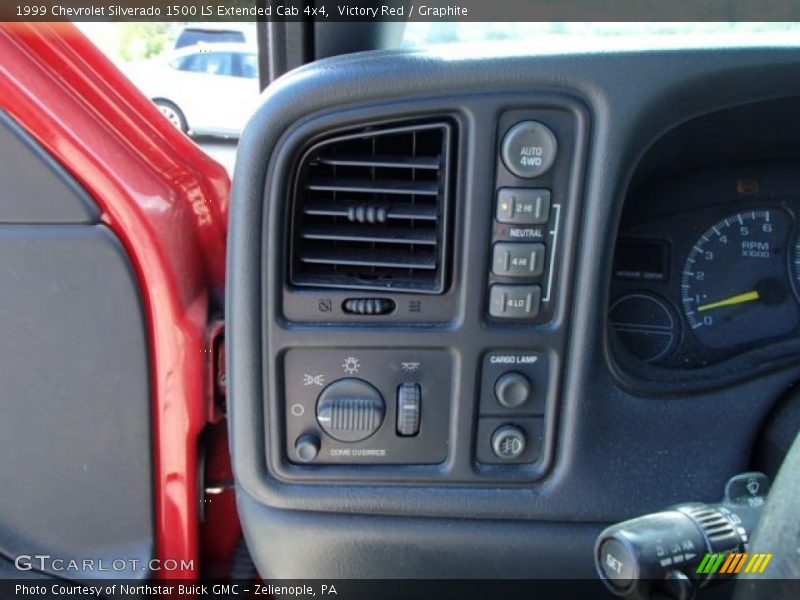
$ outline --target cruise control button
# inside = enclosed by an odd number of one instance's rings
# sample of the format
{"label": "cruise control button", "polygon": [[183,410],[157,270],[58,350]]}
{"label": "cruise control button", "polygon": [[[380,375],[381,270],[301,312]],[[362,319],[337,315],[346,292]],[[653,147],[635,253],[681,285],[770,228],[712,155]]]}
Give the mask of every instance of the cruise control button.
{"label": "cruise control button", "polygon": [[545,244],[541,243],[515,243],[502,242],[494,244],[493,251],[492,271],[495,275],[520,278],[527,277],[536,277],[542,274],[544,267]]}
{"label": "cruise control button", "polygon": [[622,543],[615,539],[611,538],[604,541],[599,548],[600,560],[598,564],[602,567],[603,573],[616,589],[623,590],[631,587],[631,582],[637,578],[637,557],[632,554]]}
{"label": "cruise control button", "polygon": [[523,121],[512,127],[504,136],[501,151],[503,161],[508,170],[518,177],[523,178],[532,178],[541,176],[549,170],[555,161],[557,150],[557,142],[554,134],[548,127],[536,121]]}
{"label": "cruise control button", "polygon": [[497,195],[496,220],[501,223],[518,224],[543,224],[548,221],[551,198],[551,192],[547,189],[511,188],[500,188]]}
{"label": "cruise control button", "polygon": [[541,297],[541,287],[537,285],[524,286],[516,285],[501,285],[495,284],[490,287],[490,303],[489,312],[492,317],[508,319],[530,319],[536,317],[539,312]]}

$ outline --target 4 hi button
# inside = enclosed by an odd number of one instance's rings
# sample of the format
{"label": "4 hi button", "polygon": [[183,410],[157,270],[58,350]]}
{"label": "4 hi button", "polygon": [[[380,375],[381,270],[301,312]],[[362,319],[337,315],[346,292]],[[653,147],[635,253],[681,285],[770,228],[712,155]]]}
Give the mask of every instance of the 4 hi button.
{"label": "4 hi button", "polygon": [[501,149],[501,153],[504,164],[515,176],[522,178],[533,178],[541,176],[551,168],[557,155],[557,142],[554,134],[548,127],[536,121],[523,121],[512,127],[504,136]]}

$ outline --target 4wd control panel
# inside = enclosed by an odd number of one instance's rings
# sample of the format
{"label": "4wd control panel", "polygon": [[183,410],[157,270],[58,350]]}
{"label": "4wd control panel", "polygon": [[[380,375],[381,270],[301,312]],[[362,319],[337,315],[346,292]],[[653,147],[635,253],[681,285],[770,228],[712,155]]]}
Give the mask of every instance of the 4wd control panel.
{"label": "4wd control panel", "polygon": [[552,307],[556,293],[555,276],[558,268],[559,236],[563,219],[562,212],[569,188],[572,149],[570,143],[570,130],[575,126],[570,116],[561,110],[510,111],[500,118],[495,183],[489,287],[488,315],[495,322],[545,322],[553,317]]}
{"label": "4wd control panel", "polygon": [[350,122],[340,114],[324,115],[304,123],[289,135],[277,158],[273,194],[283,199],[269,216],[271,248],[283,258],[265,263],[267,309],[268,429],[266,457],[273,474],[286,483],[324,482],[409,483],[419,481],[458,484],[528,483],[544,476],[549,466],[562,356],[566,341],[566,287],[574,249],[567,243],[577,224],[580,178],[588,116],[578,102],[566,96],[543,96],[531,107],[529,96],[500,97],[467,97],[455,108],[452,97],[357,112],[361,117]]}

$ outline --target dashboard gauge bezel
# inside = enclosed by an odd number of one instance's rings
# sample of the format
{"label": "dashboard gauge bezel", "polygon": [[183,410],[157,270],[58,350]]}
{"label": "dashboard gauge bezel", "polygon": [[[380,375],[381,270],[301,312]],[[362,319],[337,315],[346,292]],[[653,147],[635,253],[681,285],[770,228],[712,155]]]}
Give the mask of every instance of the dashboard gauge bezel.
{"label": "dashboard gauge bezel", "polygon": [[[715,222],[702,233],[688,251],[680,276],[680,303],[689,334],[694,336],[700,345],[732,352],[766,344],[771,340],[782,339],[796,331],[800,325],[800,310],[794,290],[793,275],[787,261],[795,244],[796,218],[794,212],[787,206],[765,204],[756,206],[745,206]],[[714,257],[710,259],[703,255],[711,252],[711,243],[733,235],[743,242],[746,236],[739,232],[751,222],[758,223],[762,217],[763,222],[760,240],[779,245],[776,250],[784,255],[773,255],[775,247],[771,247],[768,267],[775,271],[776,278],[781,277],[779,284],[785,285],[784,311],[795,311],[793,324],[783,331],[759,335],[757,328],[760,320],[750,318],[753,310],[763,313],[773,310],[759,298],[756,289],[756,299],[732,306],[716,308],[728,319],[719,321],[714,313],[700,316],[703,307],[698,305],[699,294],[691,293],[719,284],[723,277],[731,277],[730,271],[740,270],[741,288],[748,287],[744,282],[759,276],[753,269],[765,266],[743,257]],[[724,327],[729,337],[722,345],[714,345],[710,340],[721,337],[719,327]],[[720,291],[712,298],[703,293],[703,301],[707,306],[726,295]],[[786,326],[785,320],[774,318],[765,320],[765,326]],[[782,230],[763,231],[764,225],[778,223],[778,217],[781,222]],[[739,247],[733,243],[724,249],[729,253]],[[733,295],[734,287],[726,289],[728,295]],[[704,274],[703,280],[697,279],[700,273]],[[736,232],[737,223],[741,230]],[[705,265],[702,271],[698,265]]]}
{"label": "dashboard gauge bezel", "polygon": [[[725,218],[744,211],[780,209],[791,219],[787,236],[785,266],[790,298],[800,306],[800,265],[794,263],[800,259],[800,223],[800,178],[796,161],[763,165],[717,168],[680,174],[669,180],[657,182],[638,191],[634,200],[636,209],[623,215],[617,241],[659,241],[671,248],[666,280],[624,278],[612,271],[607,308],[611,307],[620,297],[633,293],[655,294],[665,298],[677,307],[683,331],[680,342],[668,356],[658,362],[648,363],[639,359],[617,340],[610,323],[607,329],[607,351],[612,372],[626,387],[652,394],[666,393],[678,389],[700,390],[714,388],[796,364],[800,353],[800,323],[785,335],[725,349],[709,348],[702,345],[693,334],[683,309],[681,279],[685,262],[690,250],[708,229]],[[755,193],[737,194],[737,182],[745,177],[760,182],[762,186]]]}

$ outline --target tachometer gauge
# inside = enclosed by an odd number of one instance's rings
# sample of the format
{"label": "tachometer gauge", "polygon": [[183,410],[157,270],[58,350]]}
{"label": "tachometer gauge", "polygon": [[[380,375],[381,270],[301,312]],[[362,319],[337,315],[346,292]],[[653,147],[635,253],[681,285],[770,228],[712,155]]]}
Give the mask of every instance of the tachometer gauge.
{"label": "tachometer gauge", "polygon": [[800,308],[791,291],[789,260],[793,219],[786,211],[776,208],[742,211],[722,220],[703,233],[693,246],[686,260],[681,279],[682,301],[684,312],[690,327],[701,344],[712,348],[734,348],[758,341],[787,335],[796,329],[800,320]]}

